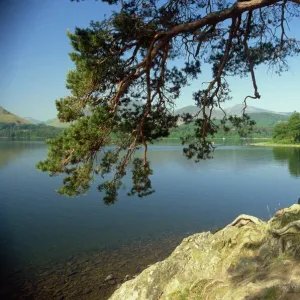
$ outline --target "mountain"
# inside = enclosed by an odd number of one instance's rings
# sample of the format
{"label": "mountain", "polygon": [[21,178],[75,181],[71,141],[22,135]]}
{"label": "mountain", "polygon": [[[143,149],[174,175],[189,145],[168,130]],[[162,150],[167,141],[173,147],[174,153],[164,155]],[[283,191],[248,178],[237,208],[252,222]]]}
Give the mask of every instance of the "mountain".
{"label": "mountain", "polygon": [[68,128],[70,125],[70,123],[66,123],[60,122],[56,117],[55,119],[51,119],[45,122],[45,123],[47,126],[51,126],[61,128]]}
{"label": "mountain", "polygon": [[295,112],[280,112],[278,113],[286,115],[290,116]]}
{"label": "mountain", "polygon": [[33,124],[41,124],[45,122],[29,117],[24,117],[23,119],[28,121]]}
{"label": "mountain", "polygon": [[194,115],[198,112],[199,108],[197,106],[189,105],[191,106],[186,106],[182,108],[178,109],[175,110],[175,114],[179,114],[188,113],[192,115]]}
{"label": "mountain", "polygon": [[256,126],[267,126],[271,127],[275,126],[278,122],[287,121],[290,117],[290,115],[278,113],[262,112],[258,113],[248,113],[252,120],[253,120],[256,122]]}
{"label": "mountain", "polygon": [[[251,119],[255,121],[257,126],[264,126],[271,127],[275,126],[278,122],[287,121],[292,113],[286,112],[275,112],[264,109],[251,106],[247,106],[246,110],[245,110],[247,114],[251,117]],[[244,106],[243,104],[239,104],[225,109],[224,110],[227,116],[234,115],[241,116]],[[175,110],[175,114],[189,113],[194,115],[198,112],[198,108],[195,106],[188,106]],[[215,108],[212,113],[212,117],[218,120],[222,119],[224,117],[224,113],[218,108]],[[178,121],[178,125],[183,123],[181,119]],[[206,112],[209,113],[209,111]]]}
{"label": "mountain", "polygon": [[[188,106],[175,110],[175,114],[179,114],[188,113],[192,115],[195,115],[199,110],[199,108],[195,106]],[[214,108],[212,113],[212,117],[218,119],[222,119],[224,116],[224,114],[221,109],[217,108]],[[207,114],[209,114],[209,110],[207,108]]]}
{"label": "mountain", "polygon": [[0,123],[10,123],[27,124],[31,124],[31,122],[20,117],[6,110],[2,107],[0,105]]}
{"label": "mountain", "polygon": [[[246,110],[244,111],[248,114],[260,114],[262,113],[276,115],[289,116],[293,113],[287,112],[276,112],[264,109],[251,106],[247,106]],[[227,115],[234,115],[241,116],[244,108],[244,104],[238,104],[228,108],[224,108],[224,112],[225,111]],[[175,110],[175,114],[189,113],[193,115],[197,113],[199,109],[195,106],[188,106]],[[212,116],[217,119],[221,119],[224,115],[224,114],[219,108],[215,108],[213,111]]]}
{"label": "mountain", "polygon": [[[225,109],[225,110],[228,115],[238,115],[238,116],[242,115],[242,112],[245,106],[243,105],[245,104],[238,104],[231,107]],[[270,113],[281,114],[276,112],[275,112],[264,109],[259,108],[251,106],[247,106],[246,110],[244,111],[248,114],[253,113]]]}

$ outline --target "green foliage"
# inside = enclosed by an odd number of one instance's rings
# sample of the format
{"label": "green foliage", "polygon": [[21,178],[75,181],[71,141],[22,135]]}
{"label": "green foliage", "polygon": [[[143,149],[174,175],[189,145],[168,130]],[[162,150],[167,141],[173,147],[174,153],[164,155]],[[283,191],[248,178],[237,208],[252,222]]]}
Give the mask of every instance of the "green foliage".
{"label": "green foliage", "polygon": [[291,116],[287,122],[278,123],[274,128],[273,139],[282,143],[291,143],[291,142],[295,143],[299,143],[300,141],[300,114],[295,112]]}
{"label": "green foliage", "polygon": [[272,127],[281,122],[287,121],[288,120],[290,116],[281,114],[278,114],[266,112],[262,112],[258,113],[249,113],[249,115],[251,118],[251,119],[255,121],[257,126],[266,127]]}
{"label": "green foliage", "polygon": [[287,125],[288,127],[288,136],[292,137],[295,143],[299,143],[300,141],[300,114],[298,113],[294,113],[290,118]]}
{"label": "green foliage", "polygon": [[150,166],[149,162],[144,163],[142,159],[136,157],[133,161],[133,172],[132,170],[133,187],[128,195],[133,195],[137,194],[140,197],[146,196],[151,194],[155,191],[152,188],[151,179],[150,181],[149,176],[153,174],[153,170],[150,167]]}
{"label": "green foliage", "polygon": [[[192,122],[188,124],[183,124],[177,127],[170,130],[170,133],[169,138],[178,139],[182,138],[180,137],[185,137],[193,135],[194,131],[194,126],[195,126],[194,122]],[[272,138],[273,130],[274,127],[268,126],[260,126],[256,125],[254,126],[253,126],[251,131],[248,130],[247,135],[248,138]],[[223,130],[221,126],[218,130],[213,136],[210,136],[210,138],[221,138],[225,137],[234,138],[240,138],[241,136],[236,128],[235,128],[231,126],[228,131]],[[215,120],[213,121],[216,125],[220,125],[220,120]]]}
{"label": "green foliage", "polygon": [[53,127],[42,124],[35,125],[31,124],[25,124],[5,123],[0,123],[0,137],[4,137],[12,139],[21,140],[19,139],[32,140],[38,140],[43,139],[53,138],[57,137],[62,130],[58,128]]}
{"label": "green foliage", "polygon": [[275,127],[273,133],[273,139],[276,140],[283,140],[287,138],[288,129],[288,125],[287,122],[281,122],[283,123],[278,123]]}
{"label": "green foliage", "polygon": [[[285,20],[289,20],[298,15],[298,7],[288,0],[281,6],[274,2],[254,4],[249,2],[249,7],[245,9],[243,2],[191,0],[144,1],[132,0],[102,0],[110,4],[118,4],[119,12],[113,12],[110,17],[100,22],[91,21],[89,28],[76,28],[74,33],[67,33],[73,48],[70,57],[76,68],[68,73],[66,85],[71,95],[56,101],[59,121],[72,124],[55,139],[49,141],[49,150],[47,158],[36,166],[51,175],[61,174],[65,176],[60,193],[72,196],[87,192],[95,178],[95,174],[101,175],[102,181],[97,189],[104,192],[104,203],[109,204],[115,202],[124,177],[127,173],[128,167],[132,165],[132,188],[129,195],[147,196],[153,192],[150,178],[153,173],[147,158],[147,145],[170,135],[171,129],[176,128],[179,117],[173,115],[175,102],[180,96],[183,87],[186,87],[191,79],[197,79],[205,62],[211,65],[212,81],[200,84],[200,88],[193,91],[193,98],[199,110],[195,115],[187,114],[180,116],[186,124],[193,124],[181,141],[190,143],[184,150],[185,155],[198,161],[202,159],[211,158],[214,148],[211,138],[222,132],[235,132],[246,137],[254,127],[254,123],[245,113],[240,117],[232,116],[215,123],[211,112],[231,98],[227,76],[235,75],[244,76],[250,74],[254,90],[252,98],[260,98],[255,76],[255,67],[262,63],[266,63],[280,73],[286,68],[286,58],[299,53],[298,42],[284,34],[279,38],[276,30],[286,25]],[[144,149],[143,160],[134,157],[136,151],[141,145]],[[114,150],[106,148],[113,138]]]}
{"label": "green foliage", "polygon": [[[240,136],[245,137],[247,137],[252,130],[253,130],[253,126],[256,124],[254,120],[251,120],[249,116],[245,114],[243,114],[242,117],[232,116],[228,117],[229,123],[230,121],[234,128],[236,128]],[[225,127],[226,130],[228,130],[228,126],[227,128]]]}

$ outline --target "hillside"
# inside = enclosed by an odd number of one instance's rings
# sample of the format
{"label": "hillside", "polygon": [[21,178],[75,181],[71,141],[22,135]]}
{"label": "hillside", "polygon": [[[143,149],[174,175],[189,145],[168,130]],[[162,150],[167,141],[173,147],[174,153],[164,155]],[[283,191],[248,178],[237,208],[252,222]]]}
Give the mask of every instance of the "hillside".
{"label": "hillside", "polygon": [[[272,111],[256,107],[251,106],[247,106],[246,110],[244,111],[248,114],[259,114],[264,113],[279,114],[283,114]],[[230,115],[238,115],[238,116],[242,115],[242,112],[244,108],[244,104],[238,104],[231,107],[225,109],[226,113]]]}
{"label": "hillside", "polygon": [[288,120],[290,117],[289,115],[285,114],[274,113],[268,112],[262,112],[260,113],[248,113],[252,120],[253,120],[256,122],[256,126],[269,126],[273,127],[274,126],[279,122],[288,121]]}
{"label": "hillside", "polygon": [[[188,113],[192,115],[193,117],[199,110],[199,108],[191,105],[192,106],[188,106],[175,110],[175,114],[179,114]],[[215,108],[212,113],[212,117],[218,119],[222,119],[224,115],[224,114],[221,109]],[[206,112],[209,113],[209,111]]]}
{"label": "hillside", "polygon": [[[247,106],[246,112],[252,117],[252,119],[256,121],[258,126],[275,126],[277,122],[283,121],[287,121],[291,113],[279,112],[275,112],[251,106]],[[227,115],[236,115],[240,116],[242,114],[242,110],[245,106],[243,104],[239,104],[234,106],[224,109]],[[195,116],[199,109],[195,106],[191,105],[187,106],[175,110],[175,114],[179,114],[188,113]],[[61,128],[68,128],[70,125],[70,123],[63,123],[57,119],[52,119],[45,122],[46,125]],[[213,110],[212,117],[216,119],[221,119],[225,116],[221,109],[217,108]],[[182,124],[182,121],[180,120],[177,125]],[[134,103],[138,105],[140,103]]]}
{"label": "hillside", "polygon": [[33,124],[41,124],[44,122],[30,117],[23,117],[23,119],[28,121]]}
{"label": "hillside", "polygon": [[[271,117],[272,119],[277,118],[275,115],[278,116],[278,120],[287,120],[291,113],[287,112],[276,112],[256,107],[251,106],[247,106],[246,110],[245,110],[247,114],[251,115],[254,114],[260,114],[262,117],[263,113],[265,117],[269,119]],[[227,108],[224,109],[227,115],[234,115],[241,116],[244,108],[244,104],[238,104],[231,107]],[[200,110],[195,106],[187,106],[182,108],[175,110],[175,114],[189,113],[193,115]],[[224,115],[224,114],[219,108],[215,108],[213,111],[212,116],[217,119],[221,119]]]}
{"label": "hillside", "polygon": [[[261,112],[256,112],[260,110],[258,109],[251,109],[251,111],[257,111],[248,114],[256,123],[252,131],[249,135],[249,137],[272,137],[273,128],[277,123],[282,122],[286,122],[291,117],[286,114],[275,113],[263,110]],[[183,124],[180,120],[178,123],[178,127],[172,129],[170,132],[171,133],[169,137],[174,138],[179,138],[185,136],[189,134],[193,134],[194,130],[194,123],[187,124]],[[234,130],[225,134],[222,130],[216,134],[215,133],[215,137],[224,137],[224,135],[233,137],[238,135]],[[221,118],[216,117],[214,121],[215,124],[219,126]],[[188,107],[190,113],[192,111],[191,107]]]}
{"label": "hillside", "polygon": [[31,124],[31,122],[20,117],[6,110],[2,107],[0,105],[0,123],[8,123],[25,124]]}
{"label": "hillside", "polygon": [[0,138],[6,138],[18,140],[44,140],[49,138],[53,138],[57,136],[62,132],[63,128],[56,128],[51,126],[47,126],[44,124],[31,124],[11,123],[0,123]]}
{"label": "hillside", "polygon": [[51,126],[59,128],[68,128],[70,125],[70,123],[64,123],[60,122],[56,117],[56,119],[52,119],[45,122],[45,123],[47,126]]}
{"label": "hillside", "polygon": [[[275,112],[251,106],[246,107],[246,113],[256,122],[256,126],[270,127],[274,127],[278,122],[287,121],[292,113],[284,112]],[[241,116],[244,105],[240,104],[224,109],[227,116],[234,115]],[[198,110],[197,106],[187,106],[176,110],[175,113],[176,114],[190,113],[191,115],[195,115]],[[219,109],[217,108],[213,110],[212,117],[215,119],[219,120],[224,117],[224,113]],[[182,124],[181,118],[177,124],[179,125]]]}

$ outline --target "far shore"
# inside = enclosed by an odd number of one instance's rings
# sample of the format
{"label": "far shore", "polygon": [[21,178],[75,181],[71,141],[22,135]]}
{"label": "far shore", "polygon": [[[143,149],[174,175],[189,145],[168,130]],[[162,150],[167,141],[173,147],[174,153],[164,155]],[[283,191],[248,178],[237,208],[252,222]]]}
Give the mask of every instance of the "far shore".
{"label": "far shore", "polygon": [[260,143],[249,143],[250,146],[269,147],[300,147],[300,144],[282,144],[271,142],[262,142]]}

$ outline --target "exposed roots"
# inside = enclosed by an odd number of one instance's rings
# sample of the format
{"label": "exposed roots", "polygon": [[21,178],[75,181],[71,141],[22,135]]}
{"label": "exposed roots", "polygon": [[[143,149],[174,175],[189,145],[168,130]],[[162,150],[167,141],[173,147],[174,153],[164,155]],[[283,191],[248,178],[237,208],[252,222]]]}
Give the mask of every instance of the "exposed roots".
{"label": "exposed roots", "polygon": [[234,220],[234,221],[226,226],[226,227],[235,226],[241,227],[246,225],[250,223],[253,223],[259,225],[263,223],[263,221],[255,217],[243,214],[239,216]]}

